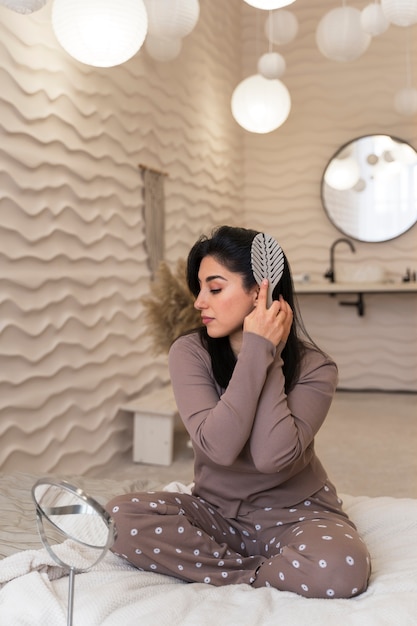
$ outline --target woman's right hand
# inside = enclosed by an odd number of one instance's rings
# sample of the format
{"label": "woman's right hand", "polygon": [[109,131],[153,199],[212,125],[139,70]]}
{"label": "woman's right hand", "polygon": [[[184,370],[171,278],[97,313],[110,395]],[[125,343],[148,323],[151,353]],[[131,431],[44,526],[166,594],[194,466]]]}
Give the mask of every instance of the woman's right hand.
{"label": "woman's right hand", "polygon": [[243,330],[257,334],[272,342],[276,347],[282,340],[285,344],[289,335],[293,319],[293,313],[291,308],[281,295],[279,300],[274,300],[269,308],[267,308],[268,279],[264,279],[261,283],[256,304],[251,313],[247,315],[244,321]]}

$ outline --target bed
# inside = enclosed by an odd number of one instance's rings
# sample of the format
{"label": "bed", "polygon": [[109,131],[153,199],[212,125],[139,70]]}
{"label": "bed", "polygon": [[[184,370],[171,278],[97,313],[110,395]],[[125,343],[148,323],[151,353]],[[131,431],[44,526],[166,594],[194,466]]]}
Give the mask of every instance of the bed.
{"label": "bed", "polygon": [[[140,624],[147,626],[235,626],[317,626],[417,626],[417,499],[353,496],[345,494],[343,498],[346,510],[355,522],[366,541],[372,555],[373,572],[367,592],[351,600],[307,599],[291,593],[268,588],[254,589],[246,585],[216,587],[198,583],[189,584],[157,574],[139,571],[109,552],[94,568],[75,576],[74,626],[128,626]],[[67,609],[68,577],[43,548],[37,532],[34,507],[31,497],[31,487],[40,476],[18,473],[0,476],[0,624],[6,626],[58,626],[66,624]],[[118,481],[107,479],[103,480],[72,476],[59,476],[84,489],[101,504],[117,493],[159,489],[163,486],[154,482],[137,479]],[[189,487],[175,482],[164,487],[168,490],[188,491]],[[68,551],[76,549],[68,542],[60,547]]]}

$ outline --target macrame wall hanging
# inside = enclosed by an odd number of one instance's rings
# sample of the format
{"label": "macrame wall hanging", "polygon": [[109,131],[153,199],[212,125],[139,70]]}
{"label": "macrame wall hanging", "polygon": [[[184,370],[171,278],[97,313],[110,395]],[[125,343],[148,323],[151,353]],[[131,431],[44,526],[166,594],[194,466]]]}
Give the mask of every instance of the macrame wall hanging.
{"label": "macrame wall hanging", "polygon": [[152,280],[154,278],[161,262],[164,258],[165,248],[165,207],[164,180],[167,173],[140,164],[139,166],[142,172],[143,180],[144,215],[145,233],[146,240],[145,243],[148,255],[148,261]]}

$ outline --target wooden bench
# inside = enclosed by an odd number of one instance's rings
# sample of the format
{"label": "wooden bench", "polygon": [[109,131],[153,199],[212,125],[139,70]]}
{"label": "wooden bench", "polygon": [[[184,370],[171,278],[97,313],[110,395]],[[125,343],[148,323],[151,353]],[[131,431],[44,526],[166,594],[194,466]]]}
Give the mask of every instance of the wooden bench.
{"label": "wooden bench", "polygon": [[136,462],[163,465],[170,465],[173,459],[174,445],[174,430],[180,420],[171,385],[169,385],[156,389],[145,395],[137,397],[123,405],[119,408],[133,413],[134,420],[133,431],[133,461]]}

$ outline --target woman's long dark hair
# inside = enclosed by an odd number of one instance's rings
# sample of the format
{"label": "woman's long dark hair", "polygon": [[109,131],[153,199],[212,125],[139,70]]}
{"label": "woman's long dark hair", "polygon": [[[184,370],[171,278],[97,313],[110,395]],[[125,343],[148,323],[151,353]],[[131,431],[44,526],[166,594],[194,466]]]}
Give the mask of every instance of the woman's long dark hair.
{"label": "woman's long dark hair", "polygon": [[[242,228],[226,226],[221,226],[213,231],[210,238],[203,236],[195,243],[189,254],[187,262],[187,280],[190,291],[197,299],[200,289],[198,274],[201,262],[204,257],[210,255],[232,272],[241,274],[244,289],[249,291],[256,283],[251,266],[251,248],[252,242],[258,231]],[[290,267],[284,254],[284,268],[282,278],[273,291],[273,299],[278,300],[280,293],[288,303],[293,311],[294,317],[289,336],[282,353],[285,382],[285,389],[287,393],[294,385],[298,377],[301,360],[305,344],[298,334],[300,328],[309,340],[301,320],[295,299]],[[236,362],[236,358],[232,350],[228,336],[219,338],[211,338],[204,327],[198,330],[202,341],[210,355],[215,379],[222,388],[226,388],[231,378]]]}

